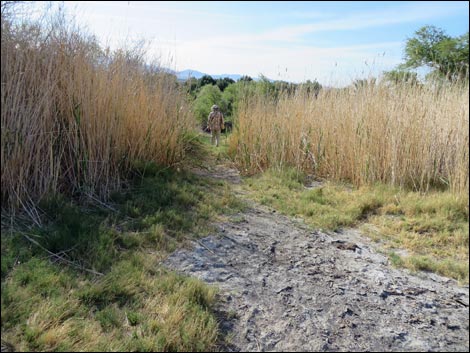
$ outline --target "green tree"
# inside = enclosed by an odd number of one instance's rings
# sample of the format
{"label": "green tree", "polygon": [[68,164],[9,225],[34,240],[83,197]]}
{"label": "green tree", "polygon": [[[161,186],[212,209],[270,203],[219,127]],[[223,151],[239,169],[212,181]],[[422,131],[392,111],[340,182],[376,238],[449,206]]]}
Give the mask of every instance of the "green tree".
{"label": "green tree", "polygon": [[221,109],[223,113],[226,111],[227,106],[226,102],[222,98],[222,94],[220,90],[217,86],[213,85],[206,85],[201,88],[193,104],[193,110],[196,118],[201,127],[204,128],[206,127],[208,114],[210,113],[212,105],[217,104]]}
{"label": "green tree", "polygon": [[201,87],[205,86],[206,85],[214,85],[216,84],[216,80],[214,79],[209,75],[203,75],[198,81],[198,86]]}
{"label": "green tree", "polygon": [[390,71],[384,72],[384,77],[385,81],[396,85],[403,84],[417,85],[419,82],[416,72],[409,71],[405,70],[396,69]]}
{"label": "green tree", "polygon": [[226,117],[229,118],[233,117],[236,110],[238,101],[239,93],[239,83],[235,83],[230,85],[223,91],[222,95],[222,99],[225,103],[226,101],[227,107],[225,113]]}
{"label": "green tree", "polygon": [[432,69],[431,76],[445,78],[450,81],[463,78],[468,77],[469,57],[469,47],[468,32],[460,37],[450,37],[441,29],[434,26],[425,26],[415,32],[414,38],[408,39],[405,49],[405,63],[399,66],[404,69],[416,68],[426,66]]}
{"label": "green tree", "polygon": [[196,92],[198,88],[198,81],[196,78],[190,77],[189,79],[184,82],[184,87],[185,87],[187,92],[191,95],[193,99],[196,98]]}
{"label": "green tree", "polygon": [[244,81],[249,82],[254,80],[249,76],[245,75],[241,77],[238,81]]}
{"label": "green tree", "polygon": [[312,95],[316,98],[317,98],[319,93],[322,88],[322,86],[316,79],[312,82],[311,80],[307,80],[306,82],[302,84],[302,88],[305,89],[305,92],[310,95]]}
{"label": "green tree", "polygon": [[270,81],[267,77],[261,74],[259,80],[256,84],[257,87],[257,91],[266,97],[277,98],[278,92],[274,83]]}
{"label": "green tree", "polygon": [[251,81],[240,80],[235,83],[228,86],[224,91],[222,95],[222,104],[224,104],[224,115],[236,125],[237,110],[240,102],[253,97],[259,92],[257,82]]}
{"label": "green tree", "polygon": [[236,82],[232,79],[228,77],[224,77],[224,78],[217,79],[216,84],[222,92],[231,84],[235,83]]}

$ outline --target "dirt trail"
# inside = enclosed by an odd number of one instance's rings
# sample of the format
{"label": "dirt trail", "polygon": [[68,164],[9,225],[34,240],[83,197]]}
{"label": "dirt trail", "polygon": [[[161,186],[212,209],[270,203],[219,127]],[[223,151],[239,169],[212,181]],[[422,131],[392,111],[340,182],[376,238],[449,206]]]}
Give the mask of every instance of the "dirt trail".
{"label": "dirt trail", "polygon": [[[236,221],[217,224],[218,233],[193,243],[192,249],[181,249],[172,254],[164,264],[170,268],[219,286],[221,299],[218,309],[225,340],[220,349],[228,351],[469,351],[469,287],[459,287],[454,281],[433,274],[411,275],[408,271],[395,269],[390,266],[386,257],[374,251],[371,242],[354,230],[328,234],[312,230],[299,223],[253,203],[251,208],[239,216]],[[211,177],[225,179],[233,183],[240,183],[236,170],[218,166],[209,173]]]}

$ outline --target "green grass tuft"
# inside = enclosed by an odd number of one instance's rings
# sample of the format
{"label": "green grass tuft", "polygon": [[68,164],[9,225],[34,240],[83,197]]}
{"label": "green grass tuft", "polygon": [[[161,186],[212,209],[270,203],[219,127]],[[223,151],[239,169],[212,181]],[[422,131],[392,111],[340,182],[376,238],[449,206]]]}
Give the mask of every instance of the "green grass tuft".
{"label": "green grass tuft", "polygon": [[[216,291],[197,280],[184,277],[160,268],[159,261],[189,238],[206,235],[211,229],[210,222],[225,213],[234,215],[244,206],[225,183],[196,176],[181,170],[158,168],[146,165],[144,171],[136,172],[134,180],[123,192],[113,195],[107,206],[88,200],[75,201],[58,197],[43,200],[41,206],[45,222],[43,227],[17,226],[2,234],[2,296],[1,301],[2,337],[18,350],[161,351],[205,351],[213,349],[218,335],[218,326],[212,310]],[[97,277],[51,260],[43,249],[27,240],[24,234],[45,248],[84,268],[102,272],[103,276]]]}
{"label": "green grass tuft", "polygon": [[464,283],[468,283],[469,277],[468,265],[469,253],[469,220],[468,197],[463,197],[444,191],[431,191],[426,194],[402,191],[397,188],[380,184],[355,188],[344,184],[326,182],[322,186],[311,189],[304,187],[302,174],[292,168],[282,172],[270,170],[261,175],[246,178],[245,187],[253,198],[264,204],[275,208],[288,215],[303,218],[306,223],[316,228],[334,231],[346,227],[360,227],[369,236],[387,249],[404,249],[410,254],[405,257],[400,256],[392,251],[388,253],[393,264],[415,270],[430,271],[454,278]]}

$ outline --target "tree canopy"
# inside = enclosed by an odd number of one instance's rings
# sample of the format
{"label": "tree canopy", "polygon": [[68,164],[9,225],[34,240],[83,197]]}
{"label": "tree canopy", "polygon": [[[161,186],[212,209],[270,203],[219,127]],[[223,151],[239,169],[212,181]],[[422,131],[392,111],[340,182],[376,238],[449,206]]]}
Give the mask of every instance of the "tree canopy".
{"label": "tree canopy", "polygon": [[199,82],[198,82],[200,87],[207,85],[207,84],[214,85],[216,84],[216,80],[209,75],[205,75],[200,78]]}
{"label": "tree canopy", "polygon": [[393,84],[404,84],[404,83],[412,85],[416,85],[419,83],[418,76],[416,72],[409,71],[397,69],[396,70],[392,70],[384,73],[384,76],[385,80]]}
{"label": "tree canopy", "polygon": [[222,101],[222,95],[220,89],[215,85],[211,85],[209,84],[202,87],[195,100],[193,108],[197,121],[202,125],[200,126],[204,128],[206,125],[207,116],[211,110],[212,105],[216,104],[219,105],[222,111],[225,111],[225,106]]}
{"label": "tree canopy", "polygon": [[222,92],[224,91],[226,87],[227,87],[231,84],[235,83],[236,82],[232,79],[228,77],[223,77],[225,78],[221,78],[217,79],[216,84]]}
{"label": "tree canopy", "polygon": [[445,78],[451,81],[468,77],[469,57],[469,40],[468,33],[457,37],[452,37],[448,35],[441,29],[434,26],[424,26],[415,32],[414,37],[408,39],[406,45],[404,58],[406,62],[399,66],[402,69],[416,68],[426,66],[432,69],[430,77],[436,77]]}

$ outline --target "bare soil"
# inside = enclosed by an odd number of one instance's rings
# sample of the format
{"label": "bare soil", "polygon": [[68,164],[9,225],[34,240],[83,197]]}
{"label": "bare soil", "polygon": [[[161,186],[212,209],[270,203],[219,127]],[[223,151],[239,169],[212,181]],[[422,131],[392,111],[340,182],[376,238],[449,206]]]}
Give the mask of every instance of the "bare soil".
{"label": "bare soil", "polygon": [[[220,289],[220,300],[217,308],[222,336],[219,350],[230,351],[469,351],[469,288],[460,286],[453,280],[429,273],[413,274],[408,271],[391,267],[387,258],[375,249],[375,245],[356,230],[350,229],[335,233],[326,233],[312,230],[297,220],[293,220],[252,202],[250,208],[229,221],[216,224],[218,231],[212,235],[194,242],[190,249],[179,249],[164,262],[167,267],[198,278]],[[202,173],[211,177],[224,179],[235,184],[241,182],[235,170],[220,165]]]}

